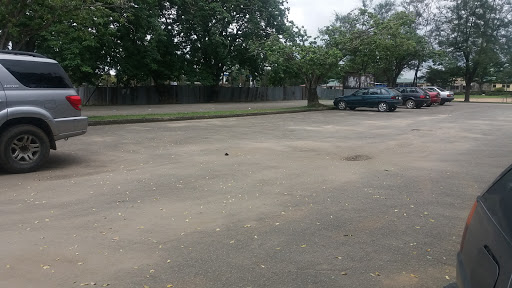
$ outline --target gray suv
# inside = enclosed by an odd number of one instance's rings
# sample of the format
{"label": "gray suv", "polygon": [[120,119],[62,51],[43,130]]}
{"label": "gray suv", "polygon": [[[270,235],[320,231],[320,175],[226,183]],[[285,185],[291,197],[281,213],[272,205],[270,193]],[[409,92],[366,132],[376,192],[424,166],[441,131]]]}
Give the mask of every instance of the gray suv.
{"label": "gray suv", "polygon": [[81,117],[81,101],[67,75],[57,62],[39,54],[26,52],[0,50],[0,167],[11,173],[25,173],[37,170],[49,157],[50,149],[56,150],[56,141],[86,133],[88,124],[87,117]]}

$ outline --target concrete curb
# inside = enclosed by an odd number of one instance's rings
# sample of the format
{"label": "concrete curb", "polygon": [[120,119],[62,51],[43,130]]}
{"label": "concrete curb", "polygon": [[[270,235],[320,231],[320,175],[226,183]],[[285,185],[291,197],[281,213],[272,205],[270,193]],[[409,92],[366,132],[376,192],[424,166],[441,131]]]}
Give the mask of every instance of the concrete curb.
{"label": "concrete curb", "polygon": [[335,109],[330,107],[325,107],[323,108],[317,108],[301,109],[286,111],[273,111],[265,112],[243,113],[220,115],[189,116],[175,117],[155,117],[135,119],[126,119],[104,120],[89,120],[88,126],[93,126],[118,125],[127,124],[147,123],[160,122],[170,122],[177,121],[198,120],[210,119],[229,118],[239,117],[258,116],[271,115],[280,114],[286,114],[308,112],[330,110]]}

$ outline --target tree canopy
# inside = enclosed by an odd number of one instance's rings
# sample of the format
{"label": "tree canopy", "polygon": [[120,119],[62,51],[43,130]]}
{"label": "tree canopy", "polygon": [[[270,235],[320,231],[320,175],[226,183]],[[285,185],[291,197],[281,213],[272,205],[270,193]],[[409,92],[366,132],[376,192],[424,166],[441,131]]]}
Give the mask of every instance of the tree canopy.
{"label": "tree canopy", "polygon": [[58,60],[69,74],[75,84],[89,83],[94,84],[114,71],[117,84],[134,85],[143,83],[164,84],[169,82],[192,83],[199,82],[204,85],[219,85],[221,77],[226,73],[231,74],[227,81],[233,85],[248,83],[248,77],[270,85],[306,85],[312,103],[318,100],[313,88],[328,78],[341,79],[345,73],[374,74],[376,81],[395,86],[400,75],[409,68],[414,72],[414,84],[422,72],[427,80],[447,86],[458,77],[464,78],[466,85],[466,102],[473,82],[481,84],[496,81],[512,82],[512,8],[510,0],[384,0],[380,1],[362,0],[361,7],[347,13],[337,13],[329,26],[322,28],[319,39],[311,39],[303,29],[299,29],[288,18],[287,0],[15,0],[0,0],[0,48],[38,52]]}

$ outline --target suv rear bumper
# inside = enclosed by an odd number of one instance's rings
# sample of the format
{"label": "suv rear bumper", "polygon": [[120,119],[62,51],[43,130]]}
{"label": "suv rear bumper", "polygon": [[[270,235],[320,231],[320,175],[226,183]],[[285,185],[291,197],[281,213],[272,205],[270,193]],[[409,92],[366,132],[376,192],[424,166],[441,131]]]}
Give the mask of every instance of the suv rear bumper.
{"label": "suv rear bumper", "polygon": [[64,118],[56,119],[55,122],[56,132],[57,132],[54,136],[55,141],[71,137],[82,135],[86,133],[88,125],[88,117],[70,117],[68,118]]}

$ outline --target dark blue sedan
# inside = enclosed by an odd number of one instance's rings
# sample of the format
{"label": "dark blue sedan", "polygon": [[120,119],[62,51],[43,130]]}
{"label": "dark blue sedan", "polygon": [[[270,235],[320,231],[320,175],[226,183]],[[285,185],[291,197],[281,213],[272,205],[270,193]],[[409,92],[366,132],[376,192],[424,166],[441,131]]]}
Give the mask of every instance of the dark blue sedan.
{"label": "dark blue sedan", "polygon": [[353,110],[359,107],[377,108],[379,112],[383,112],[387,111],[392,112],[396,110],[397,106],[402,104],[401,95],[399,92],[393,89],[385,88],[371,87],[369,88],[363,88],[356,91],[353,94],[345,96],[341,96],[334,99],[334,106],[340,110],[344,110],[348,109]]}

